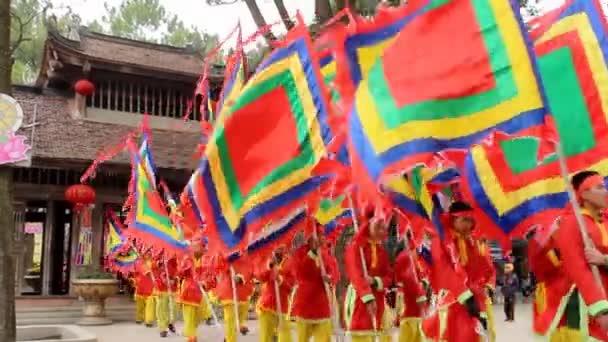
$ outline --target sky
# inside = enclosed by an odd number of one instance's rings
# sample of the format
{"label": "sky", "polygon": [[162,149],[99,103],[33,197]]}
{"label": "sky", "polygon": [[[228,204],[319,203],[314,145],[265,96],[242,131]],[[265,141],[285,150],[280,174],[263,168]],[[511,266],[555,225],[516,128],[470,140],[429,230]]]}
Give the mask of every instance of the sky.
{"label": "sky", "polygon": [[[243,0],[231,5],[215,6],[208,6],[204,0],[160,0],[160,2],[170,13],[175,14],[188,25],[193,25],[209,33],[218,34],[220,38],[226,37],[240,20],[243,30],[243,36],[246,37],[258,30]],[[95,19],[99,19],[105,12],[104,7],[104,1],[113,6],[119,5],[122,0],[51,0],[55,6],[70,6],[74,12],[80,15],[85,25]],[[294,16],[299,9],[308,24],[314,18],[314,0],[283,0],[290,14]],[[279,21],[280,17],[272,0],[256,0],[269,25]],[[542,12],[555,8],[562,4],[565,0],[535,0]],[[278,33],[284,30],[283,25],[279,24],[274,26],[273,30]],[[606,0],[600,0],[605,6]]]}
{"label": "sky", "polygon": [[[208,32],[217,34],[221,37],[228,36],[240,19],[244,38],[258,30],[244,2],[240,1],[233,5],[213,6],[208,6],[204,0],[160,0],[160,2],[170,13],[175,14],[188,25],[194,25]],[[112,6],[118,6],[122,0],[51,0],[56,8],[62,6],[70,6],[75,13],[81,16],[84,25],[100,17],[105,13],[104,2]],[[311,22],[314,15],[314,0],[283,0],[289,12],[294,16],[299,9],[307,22]],[[272,0],[257,0],[258,5],[269,24],[280,21],[280,17]],[[274,27],[282,29],[282,24]]]}

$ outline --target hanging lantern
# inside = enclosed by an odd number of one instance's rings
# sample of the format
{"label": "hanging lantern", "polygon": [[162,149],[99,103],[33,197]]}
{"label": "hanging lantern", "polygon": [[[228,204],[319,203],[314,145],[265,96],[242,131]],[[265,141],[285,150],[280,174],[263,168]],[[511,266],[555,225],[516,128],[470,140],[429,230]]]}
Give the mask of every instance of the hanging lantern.
{"label": "hanging lantern", "polygon": [[74,205],[76,211],[79,212],[86,206],[94,203],[96,198],[96,194],[94,189],[88,185],[80,184],[70,186],[66,189],[65,194],[66,199]]}
{"label": "hanging lantern", "polygon": [[94,84],[90,81],[86,79],[79,79],[74,85],[74,90],[79,94],[85,96],[90,96],[94,94],[95,88]]}

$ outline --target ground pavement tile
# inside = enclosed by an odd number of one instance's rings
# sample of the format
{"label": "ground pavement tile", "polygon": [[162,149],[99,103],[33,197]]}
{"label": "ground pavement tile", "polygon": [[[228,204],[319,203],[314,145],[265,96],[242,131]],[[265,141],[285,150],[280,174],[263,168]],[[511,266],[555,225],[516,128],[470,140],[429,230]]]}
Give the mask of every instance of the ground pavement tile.
{"label": "ground pavement tile", "polygon": [[[158,331],[154,328],[148,328],[130,323],[118,323],[110,326],[100,327],[86,327],[86,329],[96,334],[101,342],[163,342],[184,341],[183,338],[177,335],[172,335],[167,338],[161,339],[158,335]],[[516,318],[515,322],[504,322],[504,315],[501,306],[495,306],[494,310],[496,322],[497,338],[497,342],[530,342],[535,341],[531,332],[531,305],[518,305],[516,309]],[[206,326],[201,326],[198,333],[200,342],[221,342],[223,339],[223,332],[214,327]],[[259,340],[257,321],[250,321],[249,324],[251,331],[249,335],[245,337],[239,337],[238,342],[253,342]],[[181,330],[181,324],[178,324],[178,330]],[[395,337],[392,341],[398,341]]]}

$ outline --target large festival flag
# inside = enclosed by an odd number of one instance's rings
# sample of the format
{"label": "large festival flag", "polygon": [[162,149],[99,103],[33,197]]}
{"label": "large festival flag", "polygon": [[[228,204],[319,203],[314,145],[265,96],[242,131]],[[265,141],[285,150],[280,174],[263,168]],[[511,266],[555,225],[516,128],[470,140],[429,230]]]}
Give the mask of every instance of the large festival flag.
{"label": "large festival flag", "polygon": [[187,247],[186,243],[180,239],[180,233],[172,224],[167,211],[158,191],[155,186],[156,180],[155,174],[148,173],[148,170],[153,169],[153,161],[149,147],[148,136],[144,134],[141,149],[137,151],[132,141],[127,145],[130,147],[132,160],[132,183],[134,184],[133,205],[131,209],[129,227],[126,232],[130,237],[137,238],[147,245],[157,248],[180,253],[185,251]]}
{"label": "large festival flag", "polygon": [[316,56],[312,51],[312,43],[305,26],[301,22],[288,33],[286,39],[258,68],[229,110],[222,110],[200,166],[189,182],[188,190],[193,204],[202,211],[207,220],[207,231],[211,246],[226,254],[233,249],[243,249],[247,244],[247,237],[256,224],[267,221],[269,216],[278,216],[298,206],[310,195],[314,195],[320,183],[318,177],[311,177],[311,172],[315,165],[326,153],[326,147],[331,138],[327,121],[328,115],[327,92],[322,81]]}
{"label": "large festival flag", "polygon": [[[599,0],[574,0],[567,3],[564,7],[548,14],[552,20],[537,20],[544,25],[534,29],[535,45],[540,73],[547,97],[552,119],[548,122],[556,129],[570,173],[586,169],[598,170],[604,176],[608,175],[608,148],[604,142],[608,132],[608,66],[608,39],[605,20]],[[522,137],[514,139],[500,134],[489,144],[482,144],[473,148],[467,158],[466,177],[469,195],[479,206],[488,220],[484,227],[492,228],[496,235],[522,236],[529,226],[540,221],[567,203],[565,184],[555,157],[545,153],[544,142],[536,137]]]}
{"label": "large festival flag", "polygon": [[522,25],[517,4],[506,0],[432,0],[411,15],[397,36],[371,68],[358,87],[349,122],[349,149],[355,180],[367,190],[385,174],[398,173],[421,162],[425,163],[438,151],[468,148],[496,128],[512,133],[535,127],[544,121],[545,110],[542,90],[537,80],[535,62]]}
{"label": "large festival flag", "polygon": [[340,27],[330,32],[336,44],[332,49],[334,54],[333,75],[332,80],[335,80],[338,92],[344,99],[345,109],[349,107],[359,83],[364,79],[371,68],[383,54],[385,50],[405,25],[413,18],[425,10],[428,0],[420,1],[416,0],[404,6],[397,8],[381,4],[377,9],[377,14],[372,18],[367,18],[360,16],[352,16],[349,25]]}

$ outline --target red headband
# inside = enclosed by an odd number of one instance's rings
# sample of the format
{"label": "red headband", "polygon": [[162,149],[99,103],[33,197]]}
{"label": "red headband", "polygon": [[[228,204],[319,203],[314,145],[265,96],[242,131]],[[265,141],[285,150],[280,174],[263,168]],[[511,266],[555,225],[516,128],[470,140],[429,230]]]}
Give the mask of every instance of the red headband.
{"label": "red headband", "polygon": [[456,217],[468,217],[473,218],[473,211],[469,210],[465,211],[462,211],[458,212],[450,213],[451,216]]}
{"label": "red headband", "polygon": [[589,177],[588,177],[582,182],[577,191],[577,195],[584,191],[601,184],[602,185],[604,184],[604,180],[602,176],[598,175],[593,175]]}

